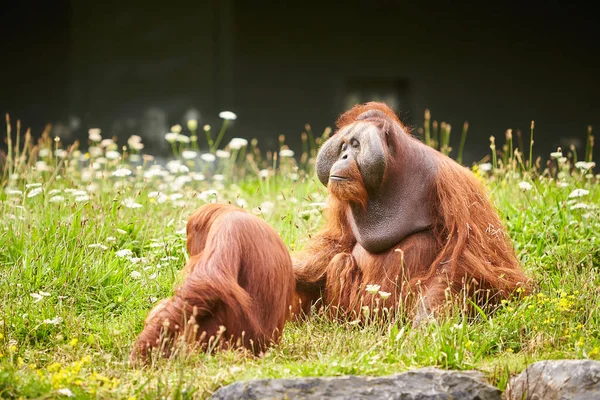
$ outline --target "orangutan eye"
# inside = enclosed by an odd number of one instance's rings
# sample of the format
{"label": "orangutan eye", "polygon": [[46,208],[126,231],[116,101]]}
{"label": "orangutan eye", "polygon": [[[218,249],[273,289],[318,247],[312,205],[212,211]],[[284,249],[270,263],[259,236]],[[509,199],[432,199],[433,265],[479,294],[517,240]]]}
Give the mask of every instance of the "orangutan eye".
{"label": "orangutan eye", "polygon": [[360,144],[359,144],[358,140],[354,139],[352,139],[350,143],[353,148],[358,148]]}
{"label": "orangutan eye", "polygon": [[341,147],[341,151],[346,151],[348,146],[347,143],[343,143]]}

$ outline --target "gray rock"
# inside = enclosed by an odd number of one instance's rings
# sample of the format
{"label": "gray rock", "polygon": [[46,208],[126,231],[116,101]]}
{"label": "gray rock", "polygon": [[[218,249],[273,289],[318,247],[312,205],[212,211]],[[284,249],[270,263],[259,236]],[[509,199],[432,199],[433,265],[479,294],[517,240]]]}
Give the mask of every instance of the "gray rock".
{"label": "gray rock", "polygon": [[575,400],[600,399],[600,362],[589,360],[550,360],[537,362],[530,365],[519,375],[511,379],[505,393],[505,398],[509,400]]}
{"label": "gray rock", "polygon": [[424,368],[394,375],[381,377],[346,376],[341,377],[308,378],[286,379],[271,379],[237,382],[216,391],[212,399],[316,399],[400,399],[404,400],[455,399],[501,400],[501,390],[482,382],[483,374],[475,372],[462,372],[448,371],[431,368]]}

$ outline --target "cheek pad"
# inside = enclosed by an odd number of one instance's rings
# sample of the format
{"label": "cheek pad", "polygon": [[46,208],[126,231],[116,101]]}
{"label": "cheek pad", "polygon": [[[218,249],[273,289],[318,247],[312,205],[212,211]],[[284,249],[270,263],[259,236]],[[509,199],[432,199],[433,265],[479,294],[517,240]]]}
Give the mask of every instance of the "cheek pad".
{"label": "cheek pad", "polygon": [[319,151],[317,156],[316,165],[316,169],[317,175],[319,179],[323,185],[327,186],[329,180],[329,176],[331,168],[339,156],[339,152],[341,140],[335,136],[325,142]]}
{"label": "cheek pad", "polygon": [[366,140],[361,141],[361,150],[357,158],[358,166],[364,181],[366,187],[370,190],[374,190],[380,187],[382,181],[385,173],[387,156],[380,138],[376,132],[370,132]]}

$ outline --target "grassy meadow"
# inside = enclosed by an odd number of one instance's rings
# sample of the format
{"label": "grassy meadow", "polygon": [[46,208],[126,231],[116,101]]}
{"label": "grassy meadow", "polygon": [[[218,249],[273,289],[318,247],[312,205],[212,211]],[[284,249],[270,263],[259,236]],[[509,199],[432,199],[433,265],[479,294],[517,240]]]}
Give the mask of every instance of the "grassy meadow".
{"label": "grassy meadow", "polygon": [[[7,120],[8,151],[0,161],[0,399],[32,398],[169,399],[205,398],[223,385],[246,379],[355,374],[384,375],[424,366],[463,370],[476,369],[483,371],[491,383],[505,389],[508,378],[532,362],[543,359],[570,358],[600,359],[600,175],[595,175],[591,155],[592,137],[587,138],[586,155],[567,149],[546,156],[532,164],[528,133],[526,149],[517,149],[509,130],[505,138],[492,140],[488,161],[470,167],[484,182],[507,227],[525,271],[536,281],[535,292],[519,300],[506,302],[492,315],[481,314],[470,320],[460,314],[414,329],[404,321],[365,325],[332,322],[318,315],[306,323],[288,323],[282,341],[259,358],[240,351],[193,354],[167,361],[159,360],[152,368],[131,369],[127,356],[149,310],[158,300],[170,296],[185,262],[185,223],[195,209],[208,202],[230,202],[262,217],[277,230],[291,251],[298,250],[322,224],[322,211],[326,204],[326,190],[313,175],[312,166],[318,145],[331,131],[315,134],[308,129],[303,135],[303,154],[295,156],[280,137],[280,152],[262,153],[256,140],[234,139],[227,143],[222,140],[230,115],[224,114],[222,127],[175,126],[165,139],[173,146],[173,158],[163,166],[145,153],[139,137],[111,139],[105,133],[91,129],[88,143],[62,143],[48,128],[38,141]],[[461,158],[462,149],[449,149],[450,126],[431,124],[427,112],[426,125],[417,131],[427,142],[455,158]]]}

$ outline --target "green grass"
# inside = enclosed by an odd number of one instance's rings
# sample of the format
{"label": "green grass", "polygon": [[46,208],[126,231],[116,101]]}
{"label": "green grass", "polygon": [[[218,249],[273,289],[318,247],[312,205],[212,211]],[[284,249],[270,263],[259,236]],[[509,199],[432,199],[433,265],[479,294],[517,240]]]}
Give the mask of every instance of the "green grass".
{"label": "green grass", "polygon": [[[399,322],[362,326],[331,321],[317,314],[307,323],[288,323],[281,343],[259,358],[236,351],[201,354],[160,362],[152,369],[131,369],[127,362],[128,353],[149,309],[157,300],[170,295],[186,259],[184,229],[187,217],[207,200],[241,204],[273,225],[293,252],[323,225],[321,212],[327,194],[310,169],[319,140],[310,132],[305,136],[305,153],[298,164],[293,158],[259,154],[256,142],[213,162],[181,160],[187,169],[148,177],[153,161],[139,158],[134,150],[109,145],[96,155],[81,154],[73,147],[64,160],[53,155],[60,144],[47,132],[37,145],[25,136],[19,150],[13,148],[4,162],[0,195],[0,398],[61,398],[67,389],[79,398],[204,398],[223,385],[242,379],[356,374],[384,375],[422,366],[484,371],[490,382],[504,389],[508,378],[535,360],[562,358],[600,358],[600,177],[574,167],[574,154],[552,161],[544,171],[529,168],[522,155],[500,154],[491,172],[474,166],[474,170],[484,181],[505,222],[526,272],[536,280],[536,291],[530,296],[503,304],[496,313],[468,320],[459,314],[417,329]],[[193,141],[189,144],[173,143],[177,155],[198,145]],[[103,159],[111,146],[121,150],[119,159]],[[122,178],[111,174],[122,167],[134,172]],[[577,189],[584,189],[582,197],[569,197]],[[529,191],[520,187],[521,181],[532,185]],[[223,181],[213,179],[214,173],[224,175]],[[100,169],[89,169],[94,162]]]}

